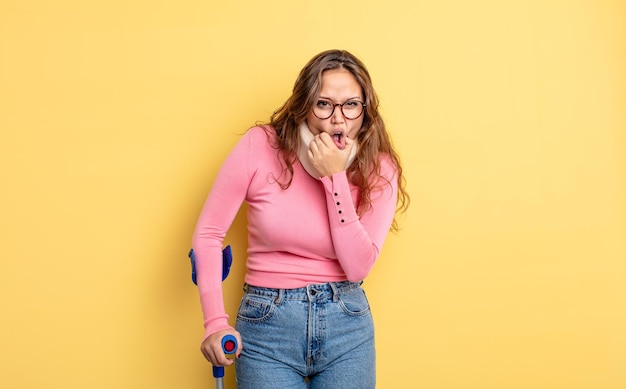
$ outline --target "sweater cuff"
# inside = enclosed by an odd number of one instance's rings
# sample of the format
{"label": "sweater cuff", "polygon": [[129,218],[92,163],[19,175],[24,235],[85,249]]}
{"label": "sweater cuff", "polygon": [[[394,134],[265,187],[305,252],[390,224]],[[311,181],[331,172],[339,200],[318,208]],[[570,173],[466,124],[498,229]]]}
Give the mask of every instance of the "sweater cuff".
{"label": "sweater cuff", "polygon": [[[212,334],[223,330],[232,329],[228,322],[229,317],[225,312],[223,300],[221,297],[221,293],[203,293],[200,297],[202,308],[204,312],[205,320],[204,322],[205,332],[203,340]],[[215,298],[215,294],[219,294],[219,298]]]}
{"label": "sweater cuff", "polygon": [[330,227],[334,228],[346,225],[359,220],[352,197],[351,189],[346,175],[346,171],[342,171],[334,174],[330,177],[320,177],[326,192],[327,207],[329,215]]}

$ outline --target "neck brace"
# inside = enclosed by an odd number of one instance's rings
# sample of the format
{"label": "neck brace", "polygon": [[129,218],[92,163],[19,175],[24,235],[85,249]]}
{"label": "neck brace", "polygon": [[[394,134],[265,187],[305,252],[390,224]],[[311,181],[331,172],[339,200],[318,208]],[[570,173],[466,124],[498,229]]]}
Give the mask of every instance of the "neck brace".
{"label": "neck brace", "polygon": [[[316,179],[320,179],[320,174],[313,166],[309,160],[307,152],[309,148],[310,144],[313,140],[314,136],[308,127],[308,126],[305,120],[299,127],[300,139],[300,144],[298,153],[298,157],[302,165],[309,175]],[[359,146],[355,143],[352,148],[352,149],[345,166],[346,170],[354,160]]]}

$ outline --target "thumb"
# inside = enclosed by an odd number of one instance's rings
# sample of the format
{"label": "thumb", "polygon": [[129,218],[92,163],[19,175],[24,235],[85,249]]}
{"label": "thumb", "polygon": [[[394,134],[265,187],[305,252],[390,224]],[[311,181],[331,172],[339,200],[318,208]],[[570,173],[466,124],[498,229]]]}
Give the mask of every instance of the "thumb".
{"label": "thumb", "polygon": [[345,140],[345,146],[343,150],[342,149],[342,154],[345,159],[345,165],[346,169],[351,164],[354,157],[356,153],[356,141],[350,138],[346,137]]}
{"label": "thumb", "polygon": [[352,148],[355,142],[354,140],[348,137],[345,137],[345,144],[344,151],[350,151]]}

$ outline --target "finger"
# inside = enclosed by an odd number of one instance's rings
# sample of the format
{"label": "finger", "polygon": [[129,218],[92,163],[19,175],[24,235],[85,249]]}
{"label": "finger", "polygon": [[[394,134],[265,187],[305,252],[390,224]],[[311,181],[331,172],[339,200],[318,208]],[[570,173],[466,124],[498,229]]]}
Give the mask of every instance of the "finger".
{"label": "finger", "polygon": [[207,340],[202,344],[201,350],[206,359],[214,366],[227,366],[233,363],[230,359],[226,358],[221,345],[221,341],[217,342],[211,342],[208,337]]}
{"label": "finger", "polygon": [[344,152],[349,154],[350,153],[352,152],[352,148],[353,148],[356,142],[354,140],[347,137],[345,139],[345,146],[343,150]]}
{"label": "finger", "polygon": [[213,351],[209,344],[206,342],[202,344],[201,350],[204,356],[211,364],[215,365],[217,362]]}
{"label": "finger", "polygon": [[314,139],[310,144],[309,147],[308,152],[312,153],[312,155],[318,154],[319,150],[318,140]]}
{"label": "finger", "polygon": [[213,350],[215,358],[215,362],[217,362],[213,365],[220,366],[228,366],[233,363],[232,360],[227,358],[222,348],[221,342],[218,343],[213,345]]}
{"label": "finger", "polygon": [[321,143],[327,147],[329,147],[332,143],[334,146],[334,143],[331,136],[327,133],[325,132],[321,132],[317,137]]}
{"label": "finger", "polygon": [[236,358],[240,358],[241,353],[243,349],[243,343],[239,334],[236,335],[236,336],[238,343],[238,347],[235,353]]}

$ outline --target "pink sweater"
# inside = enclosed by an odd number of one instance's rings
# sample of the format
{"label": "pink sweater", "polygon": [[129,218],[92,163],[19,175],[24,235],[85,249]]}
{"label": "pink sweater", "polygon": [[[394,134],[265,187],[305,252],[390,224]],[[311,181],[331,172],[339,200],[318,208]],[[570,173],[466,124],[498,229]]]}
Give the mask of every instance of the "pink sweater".
{"label": "pink sweater", "polygon": [[256,286],[274,288],[297,288],[312,284],[348,280],[356,282],[364,279],[373,267],[388,232],[395,213],[397,200],[397,183],[396,170],[387,158],[382,157],[381,173],[389,182],[381,182],[381,190],[372,192],[372,208],[359,217],[355,208],[357,189],[348,182],[345,171],[319,180],[310,176],[299,162],[295,162],[293,181],[284,191],[275,180],[284,178],[276,150],[269,143],[276,138],[273,130],[266,132],[262,127],[253,127],[245,134],[228,156],[218,174],[200,215],[193,237],[193,248],[196,256],[198,285],[205,323],[205,337],[218,331],[230,328],[223,304],[221,279],[222,267],[221,252],[224,237],[244,200],[248,203],[248,249],[246,283]]}

